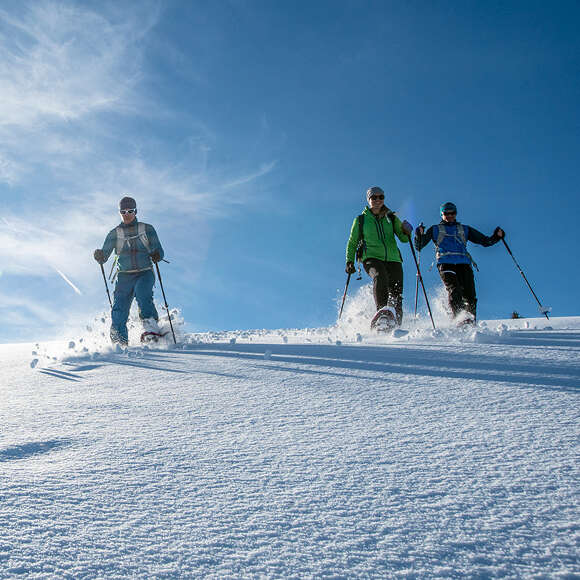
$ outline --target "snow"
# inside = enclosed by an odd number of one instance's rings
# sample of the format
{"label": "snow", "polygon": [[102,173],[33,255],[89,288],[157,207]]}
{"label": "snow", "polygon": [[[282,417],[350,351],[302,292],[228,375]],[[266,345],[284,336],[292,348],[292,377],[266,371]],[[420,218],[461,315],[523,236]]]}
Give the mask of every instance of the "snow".
{"label": "snow", "polygon": [[340,325],[332,328],[185,334],[177,324],[178,342],[118,351],[106,346],[106,320],[97,318],[83,334],[57,343],[30,345],[0,345],[0,526],[0,577],[61,578],[182,577],[232,578],[253,577],[294,578],[484,578],[493,577],[580,578],[579,457],[580,317],[485,321],[461,333],[444,327],[435,334],[425,318],[409,325],[410,334],[401,339],[369,335],[354,313],[346,310]]}

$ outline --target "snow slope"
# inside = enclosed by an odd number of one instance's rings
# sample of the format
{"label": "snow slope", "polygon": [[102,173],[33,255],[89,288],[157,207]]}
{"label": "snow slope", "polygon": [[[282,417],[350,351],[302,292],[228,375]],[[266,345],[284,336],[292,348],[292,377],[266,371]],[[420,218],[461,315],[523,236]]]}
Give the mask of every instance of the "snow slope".
{"label": "snow slope", "polygon": [[491,577],[580,578],[579,458],[580,318],[550,320],[488,321],[475,332],[431,334],[424,326],[400,340],[366,336],[348,322],[332,329],[218,333],[181,336],[178,347],[132,348],[122,354],[92,343],[89,335],[65,344],[0,346],[0,526],[0,577],[61,578],[181,577],[376,578],[486,578]]}

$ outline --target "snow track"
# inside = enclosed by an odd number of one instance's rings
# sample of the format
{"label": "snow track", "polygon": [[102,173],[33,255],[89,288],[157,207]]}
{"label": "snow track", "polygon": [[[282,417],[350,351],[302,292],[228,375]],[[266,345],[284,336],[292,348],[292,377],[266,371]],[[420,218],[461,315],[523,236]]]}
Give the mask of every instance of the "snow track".
{"label": "snow track", "polygon": [[40,360],[35,369],[30,369],[30,346],[0,345],[1,394],[0,485],[0,578],[24,575],[32,578],[209,577],[349,578],[548,577],[574,578],[580,576],[579,460],[580,330],[529,330],[485,334],[487,341],[454,341],[424,336],[401,343],[336,345],[334,334],[322,345],[285,332],[286,340],[221,335],[222,342],[189,341],[178,349],[134,350],[133,354],[89,353]]}

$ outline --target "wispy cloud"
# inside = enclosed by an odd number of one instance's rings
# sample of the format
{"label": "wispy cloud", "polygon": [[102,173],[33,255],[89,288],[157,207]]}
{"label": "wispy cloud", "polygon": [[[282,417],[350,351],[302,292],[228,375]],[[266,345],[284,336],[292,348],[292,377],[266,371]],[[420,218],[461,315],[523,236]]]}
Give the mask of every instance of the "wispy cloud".
{"label": "wispy cloud", "polygon": [[14,185],[25,171],[23,165],[19,163],[14,159],[9,157],[10,156],[0,154],[0,182],[4,182],[10,185]]}
{"label": "wispy cloud", "polygon": [[0,8],[0,151],[0,183],[15,186],[39,169],[61,168],[84,155],[95,154],[96,143],[93,137],[95,115],[105,113],[127,114],[137,112],[143,105],[144,97],[135,88],[143,77],[143,41],[158,19],[159,13],[155,3],[144,1],[137,10],[127,8],[124,12],[98,13],[76,3],[46,1],[13,3]]}
{"label": "wispy cloud", "polygon": [[128,10],[117,21],[73,3],[44,1],[22,3],[18,12],[0,9],[0,82],[2,86],[0,97],[0,125],[27,126],[56,119],[73,120],[97,111],[114,109],[123,110],[131,107],[131,91],[141,77],[141,55],[139,43],[154,23],[157,14],[155,10]]}
{"label": "wispy cloud", "polygon": [[273,161],[271,162],[262,164],[258,170],[247,175],[239,177],[229,182],[225,183],[221,186],[223,190],[235,188],[241,185],[247,184],[269,173],[276,167],[277,161]]}

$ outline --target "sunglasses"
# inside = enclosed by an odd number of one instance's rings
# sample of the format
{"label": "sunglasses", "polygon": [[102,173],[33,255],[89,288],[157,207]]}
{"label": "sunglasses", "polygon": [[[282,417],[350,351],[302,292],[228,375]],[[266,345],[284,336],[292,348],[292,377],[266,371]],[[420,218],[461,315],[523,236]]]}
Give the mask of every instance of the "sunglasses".
{"label": "sunglasses", "polygon": [[453,211],[449,212],[443,212],[443,215],[449,216],[454,215],[456,215],[457,212]]}
{"label": "sunglasses", "polygon": [[383,195],[372,195],[371,194],[370,199],[374,201],[375,200],[384,200],[385,196]]}
{"label": "sunglasses", "polygon": [[136,214],[137,209],[127,209],[123,210],[120,210],[120,214],[123,215],[127,215],[127,214],[131,215],[132,214]]}

